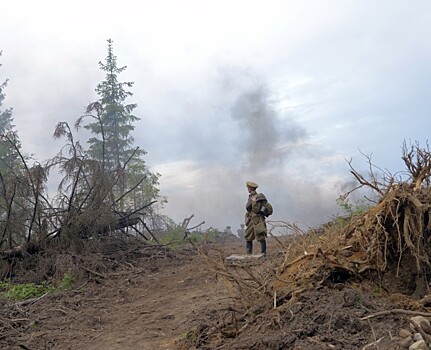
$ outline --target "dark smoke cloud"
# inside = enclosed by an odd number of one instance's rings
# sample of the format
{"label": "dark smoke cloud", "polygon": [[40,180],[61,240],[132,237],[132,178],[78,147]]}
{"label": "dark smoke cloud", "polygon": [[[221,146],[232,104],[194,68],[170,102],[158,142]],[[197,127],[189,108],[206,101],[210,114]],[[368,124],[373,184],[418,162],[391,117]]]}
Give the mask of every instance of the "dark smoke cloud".
{"label": "dark smoke cloud", "polygon": [[240,96],[231,108],[231,115],[233,119],[239,122],[240,128],[246,132],[245,145],[244,149],[250,162],[258,166],[264,166],[272,156],[276,154],[278,141],[280,136],[275,126],[275,122],[276,116],[272,110],[268,107],[268,97],[266,91],[261,87],[253,91],[247,92]]}
{"label": "dark smoke cloud", "polygon": [[267,88],[263,84],[252,89],[243,92],[234,102],[231,108],[231,116],[245,133],[243,149],[247,157],[249,168],[261,168],[267,166],[275,161],[285,161],[287,157],[297,143],[302,141],[307,135],[305,129],[286,118],[282,119],[279,114],[270,98],[270,94]]}

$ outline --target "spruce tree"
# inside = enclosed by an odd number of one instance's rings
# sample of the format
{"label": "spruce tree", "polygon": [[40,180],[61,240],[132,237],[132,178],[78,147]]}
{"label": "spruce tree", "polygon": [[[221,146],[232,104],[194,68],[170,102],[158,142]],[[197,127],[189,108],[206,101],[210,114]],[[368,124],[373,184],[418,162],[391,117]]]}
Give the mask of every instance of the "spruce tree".
{"label": "spruce tree", "polygon": [[[133,110],[137,107],[137,104],[126,104],[125,100],[133,95],[133,93],[125,89],[133,87],[133,82],[119,82],[118,75],[126,69],[126,66],[118,67],[117,62],[117,58],[113,52],[113,41],[108,39],[108,53],[105,62],[99,62],[100,69],[106,72],[105,80],[98,84],[96,90],[99,97],[100,111],[101,109],[100,121],[96,121],[85,126],[85,128],[91,131],[95,136],[89,139],[90,148],[89,153],[92,158],[103,162],[107,170],[113,170],[122,168],[127,161],[132,155],[134,151],[133,144],[134,140],[130,133],[135,129],[133,123],[141,119],[132,114]],[[135,151],[135,156],[140,156],[146,153],[142,150]]]}
{"label": "spruce tree", "polygon": [[[105,80],[98,84],[95,90],[99,97],[98,101],[90,104],[87,108],[86,116],[92,116],[94,121],[84,126],[94,135],[88,141],[90,147],[88,153],[90,158],[99,162],[104,172],[110,172],[121,173],[113,188],[113,196],[121,199],[117,205],[122,209],[147,203],[158,198],[159,191],[157,187],[160,174],[151,174],[143,158],[147,151],[134,146],[134,141],[132,133],[135,128],[134,123],[141,119],[133,115],[133,110],[137,107],[136,103],[127,104],[126,100],[134,94],[127,89],[132,88],[134,82],[119,82],[119,76],[127,67],[119,67],[113,51],[113,41],[108,39],[108,52],[105,62],[99,62],[100,69],[106,73]],[[129,196],[122,198],[123,194],[132,188],[136,188]],[[77,121],[78,126],[82,118]]]}

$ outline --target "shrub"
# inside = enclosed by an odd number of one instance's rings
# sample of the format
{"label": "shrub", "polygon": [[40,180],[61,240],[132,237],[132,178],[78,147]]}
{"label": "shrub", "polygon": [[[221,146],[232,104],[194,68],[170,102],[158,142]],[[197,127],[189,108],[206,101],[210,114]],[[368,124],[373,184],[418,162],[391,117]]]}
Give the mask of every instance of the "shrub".
{"label": "shrub", "polygon": [[30,298],[39,297],[47,293],[53,292],[55,289],[55,287],[46,283],[39,285],[33,283],[21,284],[0,283],[0,289],[3,289],[2,296],[8,299],[15,300],[25,300]]}

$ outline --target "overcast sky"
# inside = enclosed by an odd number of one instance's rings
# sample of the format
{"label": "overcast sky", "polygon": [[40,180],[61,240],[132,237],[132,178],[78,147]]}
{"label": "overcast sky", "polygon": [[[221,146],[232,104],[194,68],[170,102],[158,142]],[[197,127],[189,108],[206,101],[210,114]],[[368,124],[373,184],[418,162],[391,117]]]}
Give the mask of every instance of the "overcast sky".
{"label": "overcast sky", "polygon": [[134,114],[141,118],[134,132],[135,144],[148,151],[146,161],[151,170],[161,173],[160,191],[169,200],[163,212],[178,222],[195,213],[193,224],[206,220],[204,228],[232,226],[234,232],[243,220],[247,180],[255,181],[274,206],[274,219],[313,227],[329,220],[338,210],[336,200],[352,180],[346,160],[352,158],[355,167],[366,174],[368,165],[362,153],[371,154],[375,164],[394,173],[404,169],[401,159],[401,147],[404,140],[425,143],[430,132],[431,78],[431,2],[427,0],[396,1],[354,0],[208,1],[204,0],[158,1],[22,1],[2,1],[0,25],[0,64],[0,82],[9,79],[4,107],[13,107],[13,117],[25,151],[41,162],[56,154],[64,142],[50,138],[58,121],[74,122],[83,112],[86,105],[96,100],[95,86],[105,78],[98,65],[107,55],[107,39],[112,39],[119,66],[128,66],[119,77],[120,81],[134,81],[133,96],[126,102],[139,104]]}

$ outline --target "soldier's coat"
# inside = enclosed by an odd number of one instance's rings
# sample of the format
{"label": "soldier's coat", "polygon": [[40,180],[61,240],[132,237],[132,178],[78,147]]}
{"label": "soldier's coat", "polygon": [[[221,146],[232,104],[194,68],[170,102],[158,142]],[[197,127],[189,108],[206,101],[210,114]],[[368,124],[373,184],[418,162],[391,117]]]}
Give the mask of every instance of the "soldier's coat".
{"label": "soldier's coat", "polygon": [[263,240],[267,237],[267,231],[265,219],[264,215],[260,214],[262,204],[267,200],[264,194],[254,191],[249,194],[249,197],[246,206],[245,222],[246,228],[245,239],[250,242],[256,238],[259,242]]}

